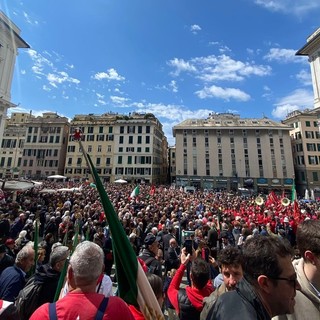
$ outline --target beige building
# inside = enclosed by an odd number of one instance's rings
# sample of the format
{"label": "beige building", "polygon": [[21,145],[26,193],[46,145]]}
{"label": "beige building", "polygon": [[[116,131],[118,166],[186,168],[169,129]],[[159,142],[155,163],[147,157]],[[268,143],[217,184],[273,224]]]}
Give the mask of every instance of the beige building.
{"label": "beige building", "polygon": [[20,176],[21,164],[22,157],[26,132],[26,123],[29,119],[33,117],[30,113],[12,113],[10,118],[6,118],[5,125],[3,136],[1,143],[0,156],[0,178],[4,177],[9,178],[17,178]]}
{"label": "beige building", "polygon": [[173,134],[176,139],[176,183],[183,186],[190,185],[207,189],[218,189],[235,190],[241,187],[252,189],[259,192],[267,192],[271,189],[286,190],[290,192],[292,186],[294,171],[289,132],[290,127],[266,118],[260,119],[242,119],[238,116],[233,114],[212,114],[206,119],[185,120],[173,128]]}
{"label": "beige building", "polygon": [[307,190],[310,197],[314,192],[316,197],[320,197],[320,137],[319,128],[320,108],[313,109],[307,109],[303,111],[294,111],[289,114],[283,122],[284,124],[288,125],[292,128],[290,132],[291,139],[295,173],[296,188],[297,192],[301,197],[305,196]]}
{"label": "beige building", "polygon": [[20,30],[4,13],[0,11],[0,142],[3,136],[3,132],[8,108],[15,107],[17,106],[9,101],[11,101],[11,87],[16,57],[18,53],[18,48],[29,48],[29,46],[20,36]]}
{"label": "beige building", "polygon": [[113,113],[107,113],[102,115],[75,115],[71,122],[71,128],[68,145],[65,167],[65,176],[72,179],[79,180],[89,177],[86,163],[77,141],[73,141],[73,135],[76,128],[80,129],[82,133],[82,145],[90,156],[102,180],[106,182],[113,182],[118,179],[124,179],[130,182],[163,183],[167,182],[167,172],[168,168],[167,157],[167,141],[162,129],[162,125],[154,115],[150,114],[145,114],[133,113],[126,116]]}
{"label": "beige building", "polygon": [[67,118],[59,116],[55,113],[51,112],[47,112],[42,115],[35,118],[30,118],[26,123],[26,133],[20,171],[22,177],[37,179],[42,179],[55,174],[63,175],[69,132],[69,123]]}

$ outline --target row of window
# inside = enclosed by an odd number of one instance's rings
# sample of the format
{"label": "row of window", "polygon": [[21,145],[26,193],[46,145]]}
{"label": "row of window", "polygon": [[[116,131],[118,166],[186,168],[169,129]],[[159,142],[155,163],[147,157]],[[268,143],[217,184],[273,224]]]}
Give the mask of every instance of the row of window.
{"label": "row of window", "polygon": [[49,157],[54,156],[52,157],[57,157],[58,155],[58,149],[24,149],[23,152],[23,156],[34,157],[40,158]]}
{"label": "row of window", "polygon": [[[308,164],[311,165],[316,165],[320,164],[320,156],[313,155],[309,155],[308,158]],[[303,156],[297,156],[295,159],[295,164],[300,165],[305,165],[305,157]]]}
{"label": "row of window", "polygon": [[59,163],[58,160],[48,160],[40,159],[35,162],[33,159],[24,159],[22,162],[22,166],[25,167],[33,167],[33,166],[35,163],[38,168],[41,167],[53,167],[57,168]]}
{"label": "row of window", "polygon": [[60,134],[61,132],[61,127],[55,127],[52,126],[48,127],[28,127],[28,133],[30,134],[35,133],[33,134],[38,134],[39,130],[42,133],[55,133]]}
{"label": "row of window", "polygon": [[39,136],[34,136],[28,135],[26,139],[26,142],[29,143],[54,143],[59,144],[60,142],[60,136],[52,136],[54,135],[49,136],[45,135],[38,137]]}
{"label": "row of window", "polygon": [[[115,175],[151,175],[152,170],[150,169],[152,168],[130,168],[124,167],[126,168],[120,167],[116,167],[115,169],[114,167]],[[69,174],[72,175],[72,174],[81,176],[90,174],[89,173],[89,171],[85,168],[66,168],[65,170],[65,174]],[[100,175],[112,175],[112,168],[97,168],[97,173]],[[160,174],[160,170],[158,168],[154,168],[154,174]]]}
{"label": "row of window", "polygon": [[[229,136],[238,135],[238,131],[242,132],[242,136],[246,136],[248,135],[248,131],[247,129],[227,129],[223,130],[219,129],[184,129],[183,131],[183,135],[186,136],[191,133],[194,136],[196,136],[203,132],[206,137],[210,134],[208,133],[214,133],[218,136],[220,136],[224,134],[229,134]],[[258,129],[254,130],[255,135],[259,136],[260,135],[262,130]],[[272,136],[274,130],[270,129],[268,129],[268,136]],[[282,130],[277,130],[279,136],[283,136]],[[250,130],[249,132],[253,132],[253,130]]]}

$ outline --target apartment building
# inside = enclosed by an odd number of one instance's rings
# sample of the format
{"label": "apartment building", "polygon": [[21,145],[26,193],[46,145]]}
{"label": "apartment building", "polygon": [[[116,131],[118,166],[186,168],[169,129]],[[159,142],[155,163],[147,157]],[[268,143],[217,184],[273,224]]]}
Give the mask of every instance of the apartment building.
{"label": "apartment building", "polygon": [[295,173],[296,189],[301,196],[305,195],[307,189],[310,196],[314,192],[316,197],[320,197],[320,134],[319,130],[320,108],[308,109],[302,111],[296,110],[287,115],[286,119],[281,122],[291,127],[290,133]]}
{"label": "apartment building", "polygon": [[21,167],[20,172],[21,176],[34,179],[43,179],[50,175],[60,174],[61,176],[64,172],[64,169],[69,131],[69,125],[68,118],[59,116],[53,112],[47,112],[40,116],[29,119],[26,123],[26,133],[21,163]]}
{"label": "apartment building", "polygon": [[108,113],[100,115],[89,114],[87,115],[75,115],[71,122],[71,129],[69,137],[65,167],[65,174],[68,178],[77,180],[82,179],[86,179],[89,175],[88,168],[82,153],[78,142],[73,140],[73,136],[75,129],[79,128],[82,133],[82,144],[86,151],[90,156],[97,170],[99,175],[104,182],[113,182],[118,179],[124,179],[130,182],[161,183],[165,183],[167,180],[168,161],[167,163],[167,140],[163,133],[162,126],[158,119],[152,114],[131,113],[128,115],[121,115],[114,113]]}
{"label": "apartment building", "polygon": [[3,136],[5,121],[8,109],[17,106],[11,102],[11,87],[16,57],[18,53],[18,48],[29,48],[29,45],[21,38],[20,34],[20,30],[4,13],[0,11],[0,143]]}
{"label": "apartment building", "polygon": [[29,119],[33,117],[31,113],[12,113],[10,118],[6,118],[5,125],[3,136],[1,143],[0,156],[0,178],[6,177],[7,178],[18,178],[20,175],[21,163],[26,133],[26,123]]}
{"label": "apartment building", "polygon": [[193,119],[184,121],[173,128],[173,134],[176,139],[176,184],[183,186],[190,185],[207,189],[226,190],[236,190],[240,187],[248,188],[258,192],[266,193],[271,189],[290,191],[292,186],[294,173],[290,138],[289,133],[290,127],[284,124],[276,122],[267,118],[257,119],[242,119],[237,115],[226,113],[224,114],[210,114],[207,119]]}

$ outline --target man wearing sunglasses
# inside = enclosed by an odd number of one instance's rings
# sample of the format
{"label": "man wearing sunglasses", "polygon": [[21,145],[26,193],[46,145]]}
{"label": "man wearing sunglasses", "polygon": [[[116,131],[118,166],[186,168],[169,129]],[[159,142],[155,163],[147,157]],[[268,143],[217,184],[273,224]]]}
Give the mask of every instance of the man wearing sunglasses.
{"label": "man wearing sunglasses", "polygon": [[292,253],[292,249],[289,243],[275,237],[258,235],[247,240],[243,246],[243,267],[244,277],[237,285],[235,290],[226,292],[219,297],[207,316],[207,320],[237,319],[256,320],[268,320],[277,315],[293,313],[294,309],[296,290],[300,290],[300,286],[297,280],[295,271],[291,262]]}
{"label": "man wearing sunglasses", "polygon": [[284,315],[275,317],[274,320],[282,320],[291,319],[300,320],[304,319],[313,320],[320,320],[320,220],[306,220],[298,226],[297,231],[296,239],[301,258],[293,261],[293,265],[296,271],[299,282],[301,286],[301,291],[297,291],[296,302],[293,315]]}

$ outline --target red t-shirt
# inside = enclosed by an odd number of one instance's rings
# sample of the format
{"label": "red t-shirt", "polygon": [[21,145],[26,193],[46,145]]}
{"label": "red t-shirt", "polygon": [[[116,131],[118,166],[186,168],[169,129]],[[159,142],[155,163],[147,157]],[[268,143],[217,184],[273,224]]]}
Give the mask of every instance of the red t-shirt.
{"label": "red t-shirt", "polygon": [[[83,320],[90,319],[94,319],[100,304],[105,295],[94,293],[88,293],[70,292],[63,298],[57,301],[56,305],[57,319],[72,320],[78,319]],[[134,319],[127,305],[120,297],[113,296],[109,298],[108,304],[103,318],[104,320],[123,319],[134,320]],[[49,320],[49,304],[47,303],[38,308],[31,316],[30,320]]]}

